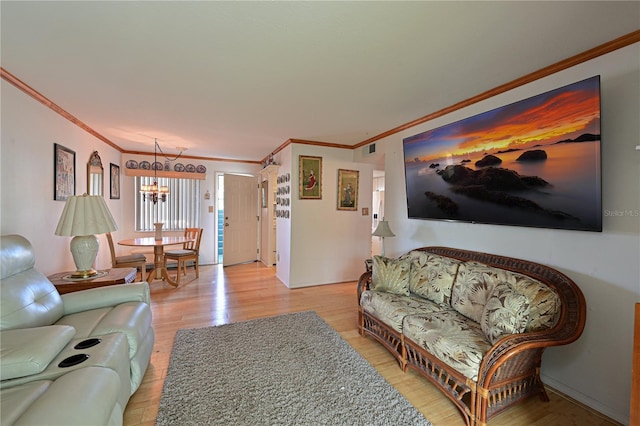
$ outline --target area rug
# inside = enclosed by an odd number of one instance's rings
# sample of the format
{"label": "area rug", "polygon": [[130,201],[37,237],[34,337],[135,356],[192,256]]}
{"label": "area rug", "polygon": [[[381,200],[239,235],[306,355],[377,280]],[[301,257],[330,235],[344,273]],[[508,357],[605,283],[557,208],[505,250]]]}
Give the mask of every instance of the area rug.
{"label": "area rug", "polygon": [[393,387],[337,333],[314,312],[302,312],[199,329],[182,329],[177,332],[155,425],[421,425],[426,426],[432,424]]}

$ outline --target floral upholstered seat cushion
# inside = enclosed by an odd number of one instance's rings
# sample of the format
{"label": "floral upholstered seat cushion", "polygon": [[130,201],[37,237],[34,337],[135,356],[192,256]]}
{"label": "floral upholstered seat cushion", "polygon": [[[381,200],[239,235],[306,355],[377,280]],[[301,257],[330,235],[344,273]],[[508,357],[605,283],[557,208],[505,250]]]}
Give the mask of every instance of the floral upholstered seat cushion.
{"label": "floral upholstered seat cushion", "polygon": [[411,293],[424,297],[436,303],[446,304],[450,304],[452,288],[460,262],[458,260],[419,250],[414,250],[405,255],[411,259],[411,266],[409,288]]}
{"label": "floral upholstered seat cushion", "polygon": [[529,320],[530,306],[529,300],[522,294],[515,290],[510,284],[502,282],[496,285],[492,294],[489,298],[485,306],[481,319],[481,328],[487,338],[491,344],[495,344],[498,340],[507,335],[524,332]]}
{"label": "floral upholstered seat cushion", "polygon": [[410,259],[404,258],[393,259],[380,256],[374,256],[372,270],[371,290],[382,291],[402,295],[409,296]]}
{"label": "floral upholstered seat cushion", "polygon": [[445,310],[451,310],[450,306],[437,304],[421,297],[399,295],[387,292],[367,290],[361,294],[360,304],[364,311],[370,314],[398,332],[402,332],[402,322],[405,316],[420,313],[430,313]]}
{"label": "floral upholstered seat cushion", "polygon": [[485,336],[479,323],[473,321],[453,310],[424,314],[420,314],[405,316],[403,323],[403,332],[404,336],[423,348],[428,352],[470,379],[477,381],[479,366],[484,356],[492,346]]}

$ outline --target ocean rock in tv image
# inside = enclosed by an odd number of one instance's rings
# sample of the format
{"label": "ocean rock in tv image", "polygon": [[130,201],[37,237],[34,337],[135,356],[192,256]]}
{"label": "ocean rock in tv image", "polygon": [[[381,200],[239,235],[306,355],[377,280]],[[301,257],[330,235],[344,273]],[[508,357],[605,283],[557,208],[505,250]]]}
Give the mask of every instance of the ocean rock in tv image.
{"label": "ocean rock in tv image", "polygon": [[600,76],[591,78],[403,139],[408,214],[410,219],[435,219],[506,225],[592,231],[602,231],[600,140]]}
{"label": "ocean rock in tv image", "polygon": [[516,160],[517,161],[533,161],[546,160],[548,157],[546,152],[547,151],[538,149],[539,150],[533,150],[527,151],[521,154]]}
{"label": "ocean rock in tv image", "polygon": [[486,156],[482,158],[482,159],[475,162],[476,167],[482,167],[498,165],[499,164],[503,162],[500,158],[493,155],[486,155]]}

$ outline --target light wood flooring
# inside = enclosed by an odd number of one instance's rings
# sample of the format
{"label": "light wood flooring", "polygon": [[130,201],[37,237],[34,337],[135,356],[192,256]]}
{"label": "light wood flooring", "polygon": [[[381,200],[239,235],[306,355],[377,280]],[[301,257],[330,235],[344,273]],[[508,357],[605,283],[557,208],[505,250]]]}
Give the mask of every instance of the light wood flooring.
{"label": "light wood flooring", "polygon": [[[356,282],[293,289],[289,289],[275,277],[275,270],[257,262],[224,268],[220,266],[202,266],[197,281],[191,267],[178,288],[174,288],[162,281],[155,281],[150,284],[154,327],[156,332],[156,340],[151,362],[140,387],[130,400],[124,414],[124,425],[154,425],[175,334],[178,329],[203,327],[293,312],[313,310],[338,332],[394,386],[436,426],[464,426],[465,422],[452,402],[425,379],[413,372],[403,373],[394,358],[376,341],[359,335],[357,329]],[[545,403],[536,398],[506,411],[490,421],[489,426],[556,425],[617,425],[599,414],[571,402],[550,391],[551,402]]]}

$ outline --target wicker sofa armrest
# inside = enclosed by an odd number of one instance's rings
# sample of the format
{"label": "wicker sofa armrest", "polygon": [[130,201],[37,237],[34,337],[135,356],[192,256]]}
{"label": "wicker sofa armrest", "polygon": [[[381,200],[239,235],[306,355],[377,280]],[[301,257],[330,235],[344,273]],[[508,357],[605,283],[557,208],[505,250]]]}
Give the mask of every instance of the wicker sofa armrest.
{"label": "wicker sofa armrest", "polygon": [[[550,400],[540,379],[540,372],[544,350],[548,347],[568,344],[578,339],[582,333],[586,319],[586,306],[584,295],[573,281],[563,274],[553,269],[540,270],[544,273],[538,275],[545,283],[556,291],[561,301],[561,312],[557,323],[551,329],[510,335],[501,339],[485,354],[479,368],[476,389],[475,413],[478,423],[482,424],[503,410],[529,397],[537,395],[544,401]],[[534,268],[539,268],[536,264],[528,263]]]}
{"label": "wicker sofa armrest", "polygon": [[[507,336],[498,341],[487,353],[483,358],[479,369],[477,382],[479,387],[487,388],[495,381],[499,379],[496,373],[500,368],[500,378],[508,377],[518,374],[522,371],[532,370],[540,366],[541,358],[543,352],[546,347],[553,345],[553,340],[550,336],[548,331],[542,332],[535,332],[515,334]],[[517,363],[517,371],[512,372],[510,366]]]}
{"label": "wicker sofa armrest", "polygon": [[[582,332],[573,333],[571,337],[567,335],[566,330],[559,330],[555,327],[551,330],[515,334],[507,336],[496,343],[483,358],[478,375],[478,385],[485,388],[491,386],[492,382],[519,374],[523,370],[532,370],[540,366],[543,350],[548,347],[564,345],[576,340]],[[500,378],[493,375],[500,369]],[[513,374],[508,373],[513,370]]]}
{"label": "wicker sofa armrest", "polygon": [[371,281],[372,273],[371,271],[365,271],[360,277],[357,286],[357,297],[358,307],[360,304],[360,300],[361,296],[364,291],[369,289]]}

